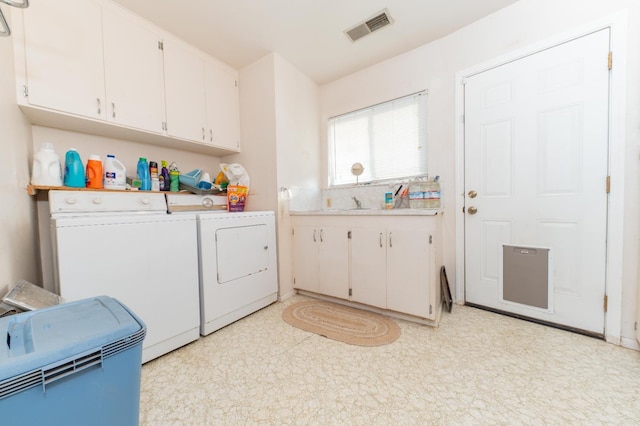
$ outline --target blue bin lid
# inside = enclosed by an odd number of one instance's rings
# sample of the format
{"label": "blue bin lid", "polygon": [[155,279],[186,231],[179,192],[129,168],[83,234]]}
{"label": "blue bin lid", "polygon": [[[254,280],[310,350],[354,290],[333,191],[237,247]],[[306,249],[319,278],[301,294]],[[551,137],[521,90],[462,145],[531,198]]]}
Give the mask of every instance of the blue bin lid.
{"label": "blue bin lid", "polygon": [[99,349],[104,345],[132,335],[145,327],[144,323],[117,300],[106,296],[100,296],[79,301],[62,304],[39,310],[31,311],[0,319],[0,332],[5,332],[0,353],[0,381],[91,350]]}

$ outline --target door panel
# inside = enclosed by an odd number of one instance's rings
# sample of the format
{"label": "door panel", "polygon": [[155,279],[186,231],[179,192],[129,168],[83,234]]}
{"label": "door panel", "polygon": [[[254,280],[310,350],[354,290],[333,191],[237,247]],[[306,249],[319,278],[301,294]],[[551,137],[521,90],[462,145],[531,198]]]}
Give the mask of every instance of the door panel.
{"label": "door panel", "polygon": [[[472,303],[598,333],[604,331],[604,313],[602,307],[605,284],[607,196],[605,188],[607,175],[609,71],[607,65],[609,46],[609,29],[605,29],[472,76],[465,81],[465,242],[466,300]],[[548,248],[551,261],[549,308],[544,310],[524,303],[505,303],[502,297],[503,245]],[[471,198],[468,193],[477,190],[477,197]]]}

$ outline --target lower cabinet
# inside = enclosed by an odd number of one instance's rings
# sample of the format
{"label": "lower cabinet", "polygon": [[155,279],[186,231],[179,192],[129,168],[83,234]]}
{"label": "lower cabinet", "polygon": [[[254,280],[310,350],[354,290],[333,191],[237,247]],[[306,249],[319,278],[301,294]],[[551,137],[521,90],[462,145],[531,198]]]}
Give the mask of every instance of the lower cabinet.
{"label": "lower cabinet", "polygon": [[347,300],[349,296],[348,232],[346,227],[325,225],[302,224],[294,228],[294,243],[295,257],[294,266],[296,273],[294,282],[296,288]]}
{"label": "lower cabinet", "polygon": [[359,216],[345,215],[307,216],[293,216],[294,232],[294,259],[295,287],[299,289],[431,320],[437,320],[440,312],[440,286],[439,282],[441,215],[427,216],[380,216],[367,215]]}

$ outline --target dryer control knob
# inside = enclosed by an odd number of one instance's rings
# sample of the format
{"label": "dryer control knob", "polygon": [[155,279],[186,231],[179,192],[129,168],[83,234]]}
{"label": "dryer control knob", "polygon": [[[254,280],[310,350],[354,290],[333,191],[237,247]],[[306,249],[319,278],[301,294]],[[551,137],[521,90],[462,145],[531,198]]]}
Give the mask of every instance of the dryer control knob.
{"label": "dryer control knob", "polygon": [[145,205],[149,204],[149,199],[147,198],[141,198],[140,200],[141,204]]}
{"label": "dryer control knob", "polygon": [[65,201],[66,204],[72,205],[76,203],[76,199],[74,198],[66,198]]}
{"label": "dryer control knob", "polygon": [[202,202],[203,206],[207,208],[211,208],[213,205],[214,204],[212,199],[207,197],[205,198],[204,198]]}
{"label": "dryer control knob", "polygon": [[94,204],[98,205],[102,203],[102,199],[100,198],[95,198],[92,200],[93,204]]}

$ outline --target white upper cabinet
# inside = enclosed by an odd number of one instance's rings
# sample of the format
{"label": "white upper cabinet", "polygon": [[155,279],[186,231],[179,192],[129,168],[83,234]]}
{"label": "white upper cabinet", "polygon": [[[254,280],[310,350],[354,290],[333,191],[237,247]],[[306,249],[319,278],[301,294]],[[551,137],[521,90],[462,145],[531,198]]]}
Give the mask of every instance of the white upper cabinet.
{"label": "white upper cabinet", "polygon": [[12,8],[18,104],[34,124],[221,156],[239,152],[239,102],[236,71],[109,0],[31,0],[29,9]]}
{"label": "white upper cabinet", "polygon": [[[239,109],[237,81],[237,72],[223,63],[192,49],[188,46],[175,40],[166,40],[164,46],[165,89],[167,105],[167,133],[172,136],[235,151],[239,151]],[[185,105],[191,106],[185,109]]]}
{"label": "white upper cabinet", "polygon": [[158,133],[163,133],[164,111],[163,68],[162,50],[159,43],[161,36],[143,22],[118,11],[104,8],[103,13],[103,23],[107,120],[122,125]]}
{"label": "white upper cabinet", "polygon": [[167,130],[168,135],[178,138],[206,143],[206,128],[204,78],[204,61],[200,54],[178,40],[166,39],[164,43],[164,63]]}
{"label": "white upper cabinet", "polygon": [[102,119],[106,118],[105,105],[104,70],[102,43],[101,7],[96,3],[83,0],[66,0],[62,1],[32,0],[29,8],[22,10],[24,18],[24,37],[25,49],[24,56],[26,75],[25,88],[18,88],[28,96],[18,101],[86,117]]}
{"label": "white upper cabinet", "polygon": [[238,91],[236,70],[210,57],[205,63],[205,78],[207,122],[209,143],[213,145],[234,150],[240,150],[239,96]]}

